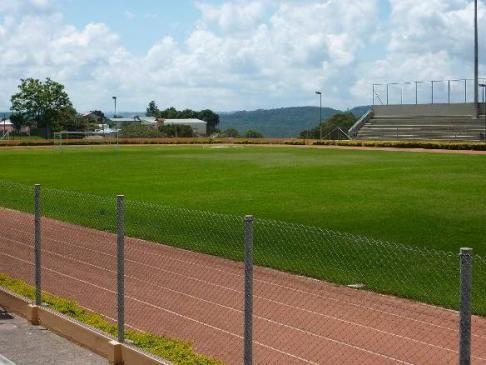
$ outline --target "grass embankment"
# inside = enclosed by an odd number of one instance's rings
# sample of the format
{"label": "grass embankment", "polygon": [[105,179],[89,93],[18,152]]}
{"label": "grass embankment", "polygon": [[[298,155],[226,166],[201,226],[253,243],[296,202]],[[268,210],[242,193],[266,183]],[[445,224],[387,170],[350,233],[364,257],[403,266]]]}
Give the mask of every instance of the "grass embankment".
{"label": "grass embankment", "polygon": [[[215,359],[211,358],[195,353],[189,343],[181,341],[134,330],[127,329],[125,335],[126,339],[143,350],[179,365],[222,365],[223,363]],[[117,325],[108,321],[102,316],[86,309],[78,305],[75,301],[43,292],[42,295],[42,301],[47,304],[50,308],[73,319],[106,333],[114,337],[117,335]],[[15,279],[0,273],[0,287],[7,289],[12,292],[23,297],[34,300],[35,291],[32,286],[21,280]]]}
{"label": "grass embankment", "polygon": [[[126,230],[128,235],[242,261],[242,215],[251,212],[258,218],[255,223],[255,263],[261,265],[343,284],[364,283],[369,289],[453,308],[458,306],[458,254],[460,246],[472,246],[479,255],[485,255],[486,181],[486,156],[412,154],[396,152],[317,150],[283,148],[275,149],[257,148],[154,147],[148,148],[38,150],[5,151],[0,162],[0,172],[11,180],[30,184],[41,182],[44,186],[93,193],[98,195],[78,194],[49,189],[43,191],[43,212],[47,216],[107,231],[115,231],[114,194],[123,193],[127,195]],[[32,212],[32,187],[0,185],[0,206]],[[477,258],[474,271],[474,313],[486,314],[485,290],[486,274],[484,259]],[[260,217],[289,221],[295,224],[265,220]],[[202,212],[197,209],[229,214],[223,215]],[[399,242],[406,245],[389,244],[384,241]],[[191,209],[169,208],[173,205]],[[308,226],[325,227],[331,231]],[[375,237],[379,241],[362,237]],[[335,232],[351,232],[346,235]]]}

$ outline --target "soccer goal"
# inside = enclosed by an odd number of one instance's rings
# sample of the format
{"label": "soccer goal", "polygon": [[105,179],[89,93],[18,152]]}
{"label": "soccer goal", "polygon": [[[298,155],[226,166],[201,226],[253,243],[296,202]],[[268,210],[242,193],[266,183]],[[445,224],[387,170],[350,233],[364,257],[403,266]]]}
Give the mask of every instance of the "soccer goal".
{"label": "soccer goal", "polygon": [[95,130],[97,131],[66,131],[58,132],[54,133],[54,144],[59,147],[61,147],[65,144],[69,144],[70,141],[78,140],[82,140],[99,141],[103,143],[111,144],[116,137],[117,136],[110,133],[106,133],[102,131]]}

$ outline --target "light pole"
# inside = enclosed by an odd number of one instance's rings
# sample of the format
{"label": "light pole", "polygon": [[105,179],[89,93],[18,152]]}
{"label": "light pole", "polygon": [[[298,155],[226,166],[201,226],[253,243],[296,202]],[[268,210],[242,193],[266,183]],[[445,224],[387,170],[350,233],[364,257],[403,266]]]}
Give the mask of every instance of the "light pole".
{"label": "light pole", "polygon": [[112,98],[114,101],[114,118],[118,117],[117,116],[117,96],[113,96]]}
{"label": "light pole", "polygon": [[475,9],[474,10],[474,69],[474,118],[479,118],[479,97],[478,92],[479,92],[478,88],[479,84],[479,56],[478,21],[478,0],[474,0]]}
{"label": "light pole", "polygon": [[322,140],[322,92],[320,91],[316,91],[315,94],[318,95],[319,95],[320,102],[319,113],[319,120],[320,136],[320,140]]}
{"label": "light pole", "polygon": [[483,106],[484,128],[483,135],[483,139],[486,143],[486,84],[482,83],[478,86],[481,87],[483,91],[482,100]]}
{"label": "light pole", "polygon": [[[113,96],[112,98],[114,101],[114,107],[115,111],[114,114],[114,118],[117,118],[117,96]],[[117,120],[116,127],[117,129],[116,133],[117,143],[118,145],[119,128],[118,122]]]}

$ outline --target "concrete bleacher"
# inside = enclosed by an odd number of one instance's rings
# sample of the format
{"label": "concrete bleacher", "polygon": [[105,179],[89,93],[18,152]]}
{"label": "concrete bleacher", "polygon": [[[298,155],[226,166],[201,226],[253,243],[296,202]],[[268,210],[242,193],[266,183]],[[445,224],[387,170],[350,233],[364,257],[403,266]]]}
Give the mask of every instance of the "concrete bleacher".
{"label": "concrete bleacher", "polygon": [[[350,131],[355,139],[367,140],[483,140],[486,129],[484,115],[473,119],[473,103],[464,104],[439,104],[417,105],[399,105],[373,106],[371,112]],[[485,107],[481,105],[481,110]]]}

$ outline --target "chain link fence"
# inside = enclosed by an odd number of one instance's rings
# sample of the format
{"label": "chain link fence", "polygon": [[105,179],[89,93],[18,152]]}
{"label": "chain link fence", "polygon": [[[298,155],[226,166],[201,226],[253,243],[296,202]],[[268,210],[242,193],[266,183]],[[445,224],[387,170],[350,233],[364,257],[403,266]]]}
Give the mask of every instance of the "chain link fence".
{"label": "chain link fence", "polygon": [[[45,297],[50,294],[74,300],[82,307],[99,314],[108,324],[106,330],[119,340],[137,344],[136,333],[147,332],[165,338],[191,342],[194,352],[209,355],[201,364],[218,363],[213,357],[227,364],[474,364],[486,363],[486,259],[467,250],[461,254],[407,246],[319,228],[265,219],[218,214],[126,200],[122,196],[109,198],[80,193],[0,182],[0,246],[0,273],[23,280],[43,291],[38,304],[46,306]],[[176,364],[188,362],[175,354],[170,360]],[[33,219],[37,210],[41,219]],[[179,342],[174,342],[174,355]]]}

